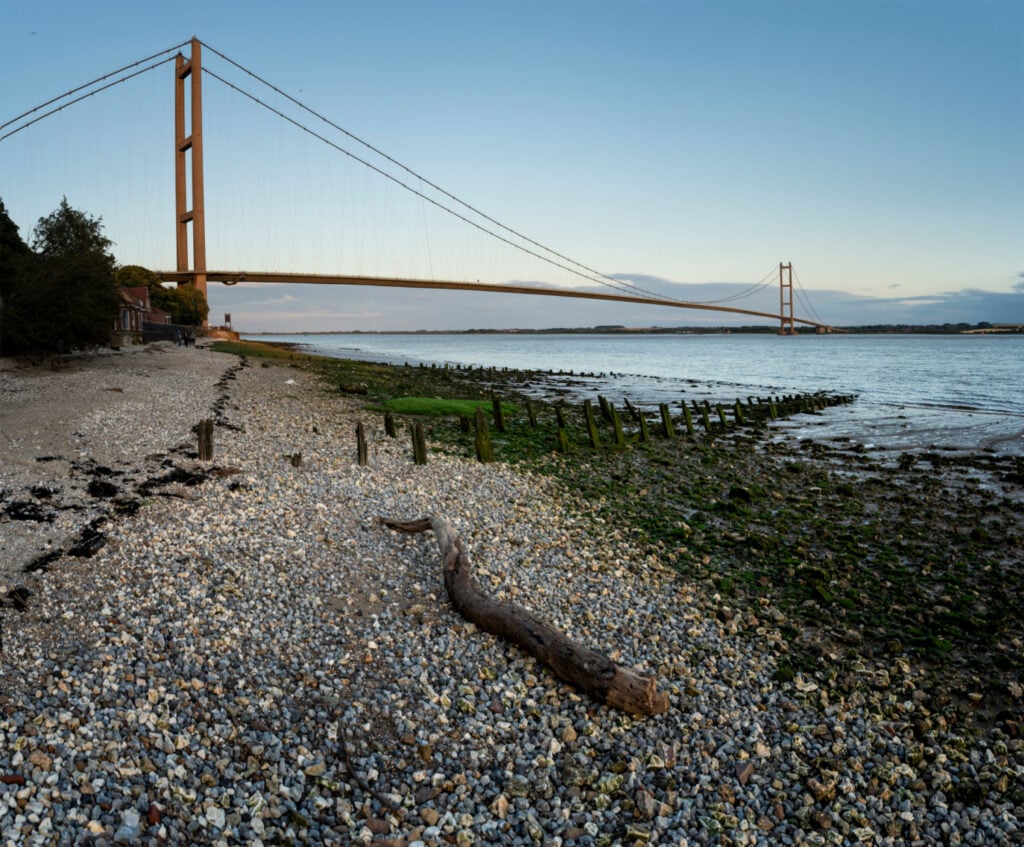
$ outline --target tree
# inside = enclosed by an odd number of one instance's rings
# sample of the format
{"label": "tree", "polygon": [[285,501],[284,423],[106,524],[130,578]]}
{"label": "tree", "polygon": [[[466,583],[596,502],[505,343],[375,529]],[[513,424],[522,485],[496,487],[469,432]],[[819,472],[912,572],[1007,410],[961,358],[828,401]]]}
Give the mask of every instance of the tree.
{"label": "tree", "polygon": [[0,286],[8,284],[13,274],[15,266],[24,260],[27,255],[32,251],[19,235],[19,228],[10,218],[2,199],[0,199]]}
{"label": "tree", "polygon": [[70,207],[65,197],[57,210],[39,221],[33,233],[32,252],[23,257],[10,284],[10,293],[4,302],[4,347],[9,352],[32,355],[63,354],[76,350],[108,344],[121,299],[114,277],[115,260],[109,251],[111,243],[102,233],[102,221]]}
{"label": "tree", "polygon": [[151,302],[157,305],[154,301],[166,291],[160,278],[156,273],[142,266],[136,265],[126,265],[116,269],[114,274],[116,283],[122,287],[145,287],[149,290]]}
{"label": "tree", "polygon": [[189,283],[172,290],[173,297],[171,305],[172,322],[180,324],[198,326],[203,324],[207,317],[209,309],[206,299],[202,292]]}
{"label": "tree", "polygon": [[0,355],[4,354],[9,346],[7,342],[10,317],[9,301],[22,268],[27,259],[31,254],[31,250],[19,235],[19,228],[11,219],[2,200],[0,200]]}
{"label": "tree", "polygon": [[109,259],[111,275],[114,268],[114,258],[109,252],[112,242],[102,234],[102,219],[92,217],[69,206],[65,196],[58,208],[51,214],[39,220],[33,233],[32,248],[38,254],[45,257],[68,258],[90,253],[105,255]]}

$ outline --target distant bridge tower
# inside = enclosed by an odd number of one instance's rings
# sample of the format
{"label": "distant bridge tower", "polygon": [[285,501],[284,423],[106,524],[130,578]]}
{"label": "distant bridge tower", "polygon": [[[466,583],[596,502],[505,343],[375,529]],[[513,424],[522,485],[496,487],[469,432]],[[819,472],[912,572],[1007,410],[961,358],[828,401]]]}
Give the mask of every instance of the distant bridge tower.
{"label": "distant bridge tower", "polygon": [[[191,55],[187,61],[179,52],[175,60],[175,167],[177,271],[190,272],[192,284],[206,296],[207,289],[206,264],[203,162],[201,42],[195,36],[191,40]],[[190,107],[190,125],[186,126],[186,80],[189,80]],[[192,266],[190,270],[188,237],[189,223],[192,231]],[[187,177],[191,172],[191,208],[188,208]]]}
{"label": "distant bridge tower", "polygon": [[780,262],[779,267],[780,309],[780,324],[779,335],[797,335],[794,323],[793,298],[792,271],[792,263],[784,264]]}

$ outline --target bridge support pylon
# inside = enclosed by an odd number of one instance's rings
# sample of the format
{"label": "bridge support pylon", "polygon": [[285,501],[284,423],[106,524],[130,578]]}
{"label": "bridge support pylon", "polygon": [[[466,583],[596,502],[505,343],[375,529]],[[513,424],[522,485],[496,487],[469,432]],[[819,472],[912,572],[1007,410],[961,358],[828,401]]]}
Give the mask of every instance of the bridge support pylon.
{"label": "bridge support pylon", "polygon": [[780,262],[779,267],[780,309],[780,324],[779,335],[796,335],[793,306],[792,263],[784,264]]}
{"label": "bridge support pylon", "polygon": [[[177,271],[191,273],[190,281],[205,297],[207,293],[203,161],[201,46],[201,42],[193,36],[189,59],[178,53],[175,64],[175,174]],[[188,81],[190,108],[188,124],[186,120],[186,81]],[[190,269],[188,237],[190,223],[192,238],[191,265]],[[191,208],[189,208],[188,181],[189,171],[191,176]]]}

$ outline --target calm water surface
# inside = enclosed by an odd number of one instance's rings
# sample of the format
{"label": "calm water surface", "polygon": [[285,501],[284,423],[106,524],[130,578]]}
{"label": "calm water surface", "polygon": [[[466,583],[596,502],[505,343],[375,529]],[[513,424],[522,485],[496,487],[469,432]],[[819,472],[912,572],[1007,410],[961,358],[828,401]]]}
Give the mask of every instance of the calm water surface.
{"label": "calm water surface", "polygon": [[731,401],[738,397],[816,391],[857,394],[857,402],[816,415],[800,415],[779,426],[795,436],[825,440],[848,439],[871,448],[910,449],[934,446],[967,449],[987,448],[1024,455],[1024,335],[832,335],[788,337],[734,334],[713,335],[453,334],[339,334],[260,336],[261,340],[289,341],[326,356],[396,363],[446,363],[602,375],[564,381],[570,395],[591,396],[599,392],[614,400],[626,397],[639,406],[686,399]]}

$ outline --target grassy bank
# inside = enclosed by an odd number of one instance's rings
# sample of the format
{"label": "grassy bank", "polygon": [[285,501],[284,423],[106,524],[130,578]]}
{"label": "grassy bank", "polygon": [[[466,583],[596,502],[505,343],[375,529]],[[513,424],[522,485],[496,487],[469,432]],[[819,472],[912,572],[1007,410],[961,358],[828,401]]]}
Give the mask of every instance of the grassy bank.
{"label": "grassy bank", "polygon": [[[982,453],[969,456],[932,453],[878,456],[771,438],[764,422],[722,427],[715,416],[710,433],[699,426],[693,436],[677,418],[675,437],[664,437],[654,411],[648,410],[650,440],[642,442],[637,420],[624,413],[625,445],[618,445],[613,425],[597,416],[600,447],[592,447],[579,404],[562,404],[568,452],[556,450],[558,426],[554,404],[533,399],[536,427],[529,421],[527,388],[538,384],[538,375],[503,371],[393,366],[318,358],[269,344],[217,344],[224,351],[284,359],[320,373],[326,390],[361,395],[372,409],[399,408],[401,398],[430,398],[432,415],[423,418],[431,448],[474,457],[474,435],[460,426],[459,415],[479,404],[488,409],[493,393],[515,405],[505,413],[506,432],[491,432],[498,460],[524,465],[559,479],[581,513],[604,520],[603,532],[622,532],[676,570],[682,580],[699,583],[722,598],[720,617],[756,638],[762,626],[778,628],[787,639],[790,660],[780,668],[781,679],[812,671],[825,689],[841,696],[905,686],[924,736],[937,725],[970,724],[1018,735],[1022,732],[1024,582],[1022,489],[1024,461]],[[438,401],[467,401],[464,407],[437,410]],[[395,413],[407,425],[415,416]]]}

